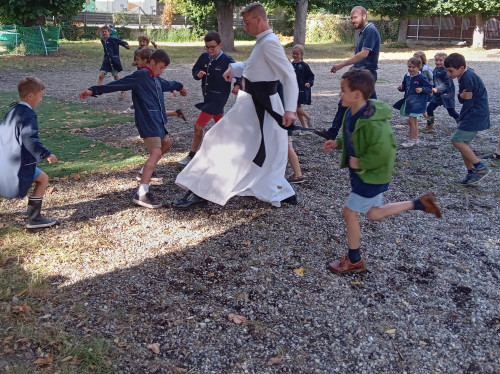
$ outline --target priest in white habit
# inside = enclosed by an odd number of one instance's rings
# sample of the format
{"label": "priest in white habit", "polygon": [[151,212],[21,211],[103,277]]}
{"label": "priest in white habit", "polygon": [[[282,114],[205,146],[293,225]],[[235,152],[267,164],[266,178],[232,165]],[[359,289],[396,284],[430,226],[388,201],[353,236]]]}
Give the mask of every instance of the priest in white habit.
{"label": "priest in white habit", "polygon": [[[231,81],[233,77],[242,77],[242,85],[235,103],[225,116],[206,133],[204,141],[193,159],[177,176],[175,183],[187,191],[184,197],[171,203],[173,207],[179,209],[188,209],[204,205],[209,201],[223,206],[233,196],[252,196],[278,207],[283,203],[298,204],[294,190],[285,178],[288,149],[287,127],[294,122],[298,97],[298,87],[295,73],[278,38],[270,28],[265,10],[261,3],[251,3],[242,12],[244,29],[258,39],[247,62],[231,63],[224,75],[224,79]],[[278,81],[283,84],[284,102],[282,102],[277,92]]]}

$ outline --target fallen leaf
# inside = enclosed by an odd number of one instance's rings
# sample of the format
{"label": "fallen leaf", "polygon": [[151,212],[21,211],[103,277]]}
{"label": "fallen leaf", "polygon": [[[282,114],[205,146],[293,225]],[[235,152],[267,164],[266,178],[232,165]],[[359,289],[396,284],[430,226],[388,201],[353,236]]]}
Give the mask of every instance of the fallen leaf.
{"label": "fallen leaf", "polygon": [[301,266],[301,268],[298,268],[293,270],[294,272],[295,273],[302,277],[304,274],[304,270]]}
{"label": "fallen leaf", "polygon": [[419,341],[419,345],[426,345],[428,344],[424,341]]}
{"label": "fallen leaf", "polygon": [[385,333],[390,334],[395,334],[396,330],[397,329],[389,329],[385,331]]}
{"label": "fallen leaf", "polygon": [[154,353],[157,354],[161,353],[160,352],[160,344],[158,343],[152,343],[154,344],[150,344],[146,347],[149,349]]}
{"label": "fallen leaf", "polygon": [[55,118],[52,118],[48,120],[52,122],[55,121],[57,120]]}
{"label": "fallen leaf", "polygon": [[80,180],[80,174],[76,173],[74,174],[74,178],[76,181]]}
{"label": "fallen leaf", "polygon": [[245,324],[249,322],[247,318],[243,316],[230,313],[228,316],[228,317],[231,322],[233,322],[238,325],[241,324]]}
{"label": "fallen leaf", "polygon": [[273,357],[267,362],[267,366],[278,365],[282,362],[283,358],[283,356],[281,355],[277,355],[279,356]]}
{"label": "fallen leaf", "polygon": [[50,194],[54,193],[55,189],[56,191],[55,186],[51,186],[48,190],[47,193]]}
{"label": "fallen leaf", "polygon": [[51,364],[53,360],[52,357],[48,356],[44,356],[46,357],[41,357],[36,360],[35,359],[34,365],[42,365]]}
{"label": "fallen leaf", "polygon": [[209,277],[213,277],[216,275],[212,272],[210,273],[208,273],[207,276]]}
{"label": "fallen leaf", "polygon": [[187,369],[179,367],[174,367],[172,370],[172,371],[174,374],[181,373],[186,373],[187,371]]}

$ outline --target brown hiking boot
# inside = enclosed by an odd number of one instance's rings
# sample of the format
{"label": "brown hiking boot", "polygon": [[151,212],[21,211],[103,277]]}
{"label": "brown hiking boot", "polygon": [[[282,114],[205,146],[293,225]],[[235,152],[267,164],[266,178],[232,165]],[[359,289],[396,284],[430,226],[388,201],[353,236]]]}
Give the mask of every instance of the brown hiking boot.
{"label": "brown hiking boot", "polygon": [[328,270],[336,274],[359,273],[365,272],[366,268],[363,259],[353,264],[350,260],[347,254],[341,260],[335,261],[328,264]]}
{"label": "brown hiking boot", "polygon": [[434,214],[437,218],[441,218],[441,211],[435,200],[435,195],[431,192],[429,192],[419,196],[418,198],[425,208],[424,212]]}

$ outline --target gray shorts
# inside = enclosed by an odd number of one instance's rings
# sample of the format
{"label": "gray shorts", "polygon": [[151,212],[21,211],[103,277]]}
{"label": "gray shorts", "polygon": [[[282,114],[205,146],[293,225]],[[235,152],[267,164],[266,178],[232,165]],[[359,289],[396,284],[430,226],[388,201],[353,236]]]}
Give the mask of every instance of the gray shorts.
{"label": "gray shorts", "polygon": [[472,140],[473,140],[477,133],[477,131],[466,131],[458,129],[457,128],[451,138],[451,140],[456,142],[459,143],[470,144]]}
{"label": "gray shorts", "polygon": [[350,209],[359,213],[366,213],[373,207],[379,207],[383,205],[383,192],[373,197],[369,198],[363,197],[353,192],[351,192],[348,197],[345,203],[345,206]]}

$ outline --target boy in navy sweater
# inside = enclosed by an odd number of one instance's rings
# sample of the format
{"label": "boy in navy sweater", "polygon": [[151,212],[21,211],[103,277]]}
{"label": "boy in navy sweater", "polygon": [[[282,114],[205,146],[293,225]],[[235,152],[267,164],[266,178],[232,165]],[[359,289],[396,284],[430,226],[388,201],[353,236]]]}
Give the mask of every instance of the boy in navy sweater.
{"label": "boy in navy sweater", "polygon": [[439,52],[434,56],[435,66],[436,66],[433,72],[433,82],[434,86],[432,90],[432,96],[427,108],[427,123],[426,130],[431,131],[434,126],[434,110],[438,107],[442,105],[445,107],[449,115],[457,121],[459,116],[455,109],[455,86],[452,79],[447,74],[446,69],[444,66],[444,61],[447,56],[445,53]]}
{"label": "boy in navy sweater", "polygon": [[458,77],[459,88],[458,101],[463,104],[458,119],[458,127],[451,139],[452,144],[458,149],[461,154],[467,169],[467,175],[460,183],[467,185],[476,185],[492,171],[479,160],[472,150],[469,145],[479,131],[482,131],[490,128],[490,115],[487,92],[483,82],[472,69],[466,67],[466,62],[463,55],[456,53],[452,53],[444,61],[448,76],[453,79]]}
{"label": "boy in navy sweater", "polygon": [[163,205],[157,201],[149,191],[149,184],[155,168],[161,158],[170,148],[172,143],[165,128],[167,121],[164,104],[163,91],[179,91],[182,97],[187,95],[186,91],[181,83],[174,81],[167,81],[159,77],[170,63],[170,58],[165,51],[158,49],[150,55],[150,66],[142,68],[132,74],[121,79],[102,86],[94,86],[80,93],[80,97],[84,99],[89,96],[95,96],[111,92],[132,90],[132,98],[135,109],[135,123],[149,153],[149,157],[144,165],[139,188],[133,199],[135,204],[149,208],[159,208]]}
{"label": "boy in navy sweater", "polygon": [[2,158],[0,158],[0,195],[9,198],[21,198],[26,196],[31,185],[35,184],[32,194],[28,199],[28,206],[27,213],[28,217],[27,228],[43,228],[53,226],[59,222],[45,218],[40,215],[43,197],[49,180],[48,175],[36,167],[36,163],[46,160],[50,163],[56,163],[58,158],[43,146],[38,137],[38,127],[37,116],[34,110],[42,100],[45,91],[45,87],[40,79],[33,77],[25,77],[18,85],[18,90],[21,101],[16,104],[6,115],[0,123],[0,149],[2,149]]}
{"label": "boy in navy sweater", "polygon": [[[119,47],[120,45],[126,48],[126,49],[130,49],[130,45],[126,42],[113,36],[110,36],[111,30],[109,26],[105,25],[106,26],[101,27],[101,35],[102,37],[101,42],[103,46],[104,51],[104,55],[101,67],[97,85],[102,85],[105,77],[107,73],[111,72],[115,80],[119,79],[118,73],[122,71],[123,69],[120,59],[119,52]],[[125,96],[125,92],[121,92],[120,98],[121,100]]]}
{"label": "boy in navy sweater", "polygon": [[224,80],[222,75],[226,70],[229,64],[234,62],[233,58],[222,51],[222,44],[220,34],[214,31],[211,31],[206,34],[204,39],[206,52],[202,53],[195,64],[192,69],[192,74],[195,80],[201,80],[201,85],[204,101],[195,105],[201,112],[194,125],[194,135],[189,154],[185,158],[178,162],[179,165],[185,166],[189,163],[196,153],[202,141],[204,128],[212,118],[216,124],[223,117],[224,113],[224,107],[227,102],[230,92],[237,95],[239,88],[241,79],[236,80],[233,90],[231,92],[231,83]]}

